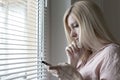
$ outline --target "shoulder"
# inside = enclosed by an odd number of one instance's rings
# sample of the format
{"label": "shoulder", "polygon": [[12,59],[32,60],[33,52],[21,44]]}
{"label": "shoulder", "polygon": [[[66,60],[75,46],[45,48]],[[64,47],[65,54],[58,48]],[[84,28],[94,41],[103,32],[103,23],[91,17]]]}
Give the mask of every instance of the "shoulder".
{"label": "shoulder", "polygon": [[107,53],[112,55],[112,53],[116,53],[120,52],[120,45],[115,43],[110,43],[112,44],[108,44],[104,49],[103,52]]}
{"label": "shoulder", "polygon": [[107,47],[106,46],[102,52],[103,54],[103,60],[105,63],[108,62],[113,63],[114,61],[119,62],[120,62],[120,45],[114,43],[108,44]]}
{"label": "shoulder", "polygon": [[113,43],[110,44],[108,44],[108,45],[103,51],[104,54],[103,59],[104,63],[112,63],[110,64],[120,62],[120,45]]}
{"label": "shoulder", "polygon": [[100,71],[101,75],[101,79],[104,78],[104,79],[113,80],[120,80],[117,78],[120,78],[120,76],[117,75],[120,75],[120,71],[117,70],[120,70],[120,46],[118,44],[112,43],[113,44],[109,44],[104,50],[104,54],[103,58],[104,56],[103,60]]}

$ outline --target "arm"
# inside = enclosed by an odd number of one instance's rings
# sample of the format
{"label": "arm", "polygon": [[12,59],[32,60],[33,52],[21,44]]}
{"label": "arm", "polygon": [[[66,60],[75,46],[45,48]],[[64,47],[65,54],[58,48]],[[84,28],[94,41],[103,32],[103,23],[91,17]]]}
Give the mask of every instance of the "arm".
{"label": "arm", "polygon": [[57,75],[60,80],[83,80],[83,79],[80,73],[72,66],[68,64],[60,64],[56,66],[51,66],[50,68],[51,72],[52,70],[56,70],[57,71]]}

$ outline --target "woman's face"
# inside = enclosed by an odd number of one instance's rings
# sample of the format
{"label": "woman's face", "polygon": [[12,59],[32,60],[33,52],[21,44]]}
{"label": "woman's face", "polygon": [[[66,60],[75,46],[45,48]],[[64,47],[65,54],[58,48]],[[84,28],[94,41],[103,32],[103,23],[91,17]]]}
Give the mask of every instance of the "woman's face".
{"label": "woman's face", "polygon": [[79,39],[80,31],[79,33],[80,29],[79,26],[77,22],[74,17],[72,17],[71,13],[68,17],[68,28],[70,32],[70,36],[75,40],[78,41]]}

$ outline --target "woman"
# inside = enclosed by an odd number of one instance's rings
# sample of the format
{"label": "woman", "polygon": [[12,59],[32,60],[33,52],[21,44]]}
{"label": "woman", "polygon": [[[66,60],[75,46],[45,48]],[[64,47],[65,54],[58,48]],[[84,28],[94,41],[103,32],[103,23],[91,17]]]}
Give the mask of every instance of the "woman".
{"label": "woman", "polygon": [[112,37],[111,36],[110,32],[108,31],[102,13],[99,8],[96,4],[90,1],[83,0],[75,3],[67,10],[64,16],[64,26],[67,39],[68,43],[68,45],[65,50],[68,57],[68,64],[60,64],[56,66],[50,66],[49,70],[50,70],[53,75],[53,71],[54,71],[58,72],[56,74],[59,78],[61,80],[119,80],[120,78],[120,47],[116,42],[114,38]]}

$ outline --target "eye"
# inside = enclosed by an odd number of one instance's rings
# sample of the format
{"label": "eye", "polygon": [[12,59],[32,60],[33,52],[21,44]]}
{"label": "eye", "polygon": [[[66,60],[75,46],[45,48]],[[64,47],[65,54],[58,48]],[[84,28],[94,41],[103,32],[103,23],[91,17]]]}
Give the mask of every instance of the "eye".
{"label": "eye", "polygon": [[77,24],[73,24],[72,27],[75,28],[79,27],[79,25]]}

